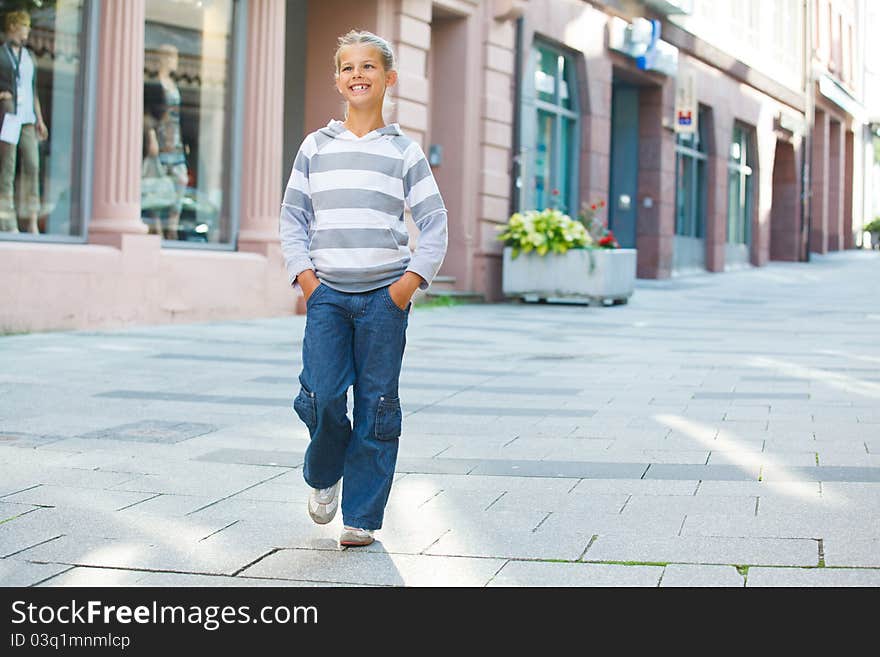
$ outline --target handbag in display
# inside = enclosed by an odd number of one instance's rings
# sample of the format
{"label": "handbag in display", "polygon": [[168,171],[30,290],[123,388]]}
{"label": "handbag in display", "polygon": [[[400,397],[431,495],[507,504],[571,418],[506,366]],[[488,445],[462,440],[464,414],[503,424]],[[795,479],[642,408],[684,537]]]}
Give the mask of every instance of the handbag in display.
{"label": "handbag in display", "polygon": [[157,157],[148,157],[143,160],[141,186],[141,210],[157,210],[176,205],[178,194],[173,177],[166,174],[164,168]]}

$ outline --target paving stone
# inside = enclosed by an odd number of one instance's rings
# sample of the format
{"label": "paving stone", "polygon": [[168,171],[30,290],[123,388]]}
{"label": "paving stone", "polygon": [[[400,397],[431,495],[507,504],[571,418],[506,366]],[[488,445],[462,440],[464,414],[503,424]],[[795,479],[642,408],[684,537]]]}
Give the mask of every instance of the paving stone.
{"label": "paving stone", "polygon": [[592,532],[582,532],[569,527],[565,532],[561,529],[551,534],[547,532],[539,533],[527,528],[513,526],[509,523],[494,521],[494,525],[487,521],[478,521],[474,518],[474,522],[467,524],[459,522],[433,545],[426,550],[426,554],[457,556],[516,558],[560,559],[573,561],[579,558],[591,539]]}
{"label": "paving stone", "polygon": [[153,495],[148,493],[104,490],[99,493],[97,489],[79,488],[67,486],[58,486],[47,484],[5,497],[3,501],[68,508],[89,509],[95,511],[110,511],[131,505],[149,498]]}
{"label": "paving stone", "polygon": [[688,515],[681,529],[681,536],[757,538],[791,538],[814,539],[829,537],[845,537],[849,540],[862,537],[866,533],[878,533],[865,528],[866,524],[863,516],[857,512],[846,515],[836,512],[821,512],[815,510],[797,513],[790,512],[778,514],[761,513],[759,506],[759,515],[755,517],[732,518],[719,515],[703,514]]}
{"label": "paving stone", "polygon": [[751,567],[748,572],[747,587],[870,587],[877,588],[880,584],[880,570],[862,569],[827,568],[773,568]]}
{"label": "paving stone", "polygon": [[696,480],[723,480],[742,481],[757,480],[760,468],[753,465],[734,466],[730,465],[684,465],[652,463],[643,476],[648,479],[673,479]]}
{"label": "paving stone", "polygon": [[670,563],[665,567],[660,587],[743,587],[745,580],[733,566],[719,565],[675,564]]}
{"label": "paving stone", "polygon": [[584,560],[589,562],[602,561],[676,562],[681,563],[775,565],[816,565],[818,561],[817,541],[801,539],[783,539],[684,537],[651,538],[640,540],[633,537],[600,536],[587,551]]}
{"label": "paving stone", "polygon": [[700,482],[696,492],[696,497],[713,495],[732,496],[741,495],[767,497],[793,497],[803,499],[818,499],[821,494],[820,482],[776,481],[714,481],[706,480]]}
{"label": "paving stone", "polygon": [[162,570],[215,574],[232,574],[266,553],[260,549],[246,550],[231,549],[229,545],[222,545],[217,542],[210,544],[180,545],[170,536],[156,537],[153,544],[133,541],[89,539],[81,537],[64,536],[50,542],[29,549],[20,553],[20,557],[31,561],[86,566],[131,569]]}
{"label": "paving stone", "polygon": [[[331,582],[254,578],[237,576],[233,577],[220,575],[214,576],[179,573],[157,573],[143,573],[134,585],[144,587],[215,587],[219,588],[240,587],[328,587],[336,585]],[[352,584],[345,584],[346,587],[359,586]]]}
{"label": "paving stone", "polygon": [[[132,512],[136,507],[121,511],[96,511],[88,509],[55,508],[40,509],[10,522],[8,531],[28,536],[56,536],[61,534],[106,539],[123,539],[149,542],[171,531],[179,543],[195,543],[207,536],[225,527],[228,523],[220,522],[208,522],[196,517],[170,517],[166,515],[151,515]],[[0,526],[0,532],[6,524]]]}
{"label": "paving stone", "polygon": [[763,479],[769,481],[780,481],[791,480],[814,481],[880,482],[880,467],[834,466],[820,466],[811,467],[769,468],[764,468],[762,472]]}
{"label": "paving stone", "polygon": [[778,453],[746,451],[742,452],[730,451],[712,452],[708,459],[707,465],[721,465],[728,464],[752,468],[757,467],[773,468],[795,466],[816,466],[816,456],[815,451],[791,452]]}
{"label": "paving stone", "polygon": [[336,551],[291,550],[280,550],[244,570],[241,576],[299,580],[315,580],[346,584],[360,584],[379,586],[485,586],[506,561],[502,559],[478,559],[422,555],[391,554],[380,552],[367,552],[348,549]]}
{"label": "paving stone", "polygon": [[581,478],[640,478],[647,468],[647,464],[617,463],[601,463],[553,461],[484,461],[471,470],[469,474],[482,475],[529,476],[548,477]]}
{"label": "paving stone", "polygon": [[827,566],[856,566],[880,568],[880,538],[876,537],[867,539],[857,538],[842,538],[833,536],[823,540],[824,546],[825,562]]}
{"label": "paving stone", "polygon": [[653,566],[631,566],[611,564],[558,563],[527,561],[508,561],[488,585],[492,587],[616,587],[620,586],[639,587],[656,587],[663,571],[663,567]]}
{"label": "paving stone", "polygon": [[116,426],[80,435],[79,438],[116,440],[140,442],[176,443],[216,431],[217,427],[209,424],[188,422],[170,422],[162,420],[143,420],[138,422]]}
{"label": "paving stone", "polygon": [[621,512],[623,514],[639,514],[666,513],[675,512],[683,515],[699,513],[741,517],[746,516],[755,516],[757,507],[757,498],[750,496],[669,496],[657,495],[647,496],[633,495]]}
{"label": "paving stone", "polygon": [[8,558],[0,560],[0,587],[29,587],[70,569],[70,566],[32,563],[23,559]]}
{"label": "paving stone", "polygon": [[625,494],[642,495],[693,495],[697,489],[698,480],[678,480],[631,479],[582,479],[570,490],[572,494],[584,494],[588,495],[621,493]]}
{"label": "paving stone", "polygon": [[44,582],[39,586],[48,587],[129,587],[136,586],[146,573],[142,571],[113,568],[74,567],[68,566],[52,566],[56,568],[63,568],[58,575]]}
{"label": "paving stone", "polygon": [[587,515],[619,513],[627,502],[629,495],[624,493],[613,493],[609,494],[595,493],[588,495],[583,492],[579,494],[569,493],[555,493],[540,495],[513,491],[505,494],[492,504],[489,511],[511,513],[519,511],[569,512]]}
{"label": "paving stone", "polygon": [[266,468],[258,473],[243,472],[236,475],[228,473],[222,477],[216,477],[210,468],[199,468],[199,464],[193,466],[189,476],[185,477],[174,475],[140,475],[114,487],[114,490],[176,495],[205,496],[216,499],[237,493],[265,482],[270,482],[285,470]]}
{"label": "paving stone", "polygon": [[303,452],[276,451],[245,449],[220,449],[199,456],[197,460],[231,464],[241,464],[274,466],[295,468],[301,466],[303,462]]}

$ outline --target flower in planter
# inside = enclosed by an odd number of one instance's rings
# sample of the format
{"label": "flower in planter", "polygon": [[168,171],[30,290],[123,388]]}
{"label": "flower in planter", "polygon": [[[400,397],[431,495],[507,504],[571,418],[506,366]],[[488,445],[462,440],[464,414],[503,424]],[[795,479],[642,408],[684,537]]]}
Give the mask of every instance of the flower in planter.
{"label": "flower in planter", "polygon": [[600,248],[607,248],[611,249],[620,247],[612,231],[608,229],[607,223],[598,218],[597,213],[605,207],[605,202],[601,200],[590,204],[584,202],[578,215],[578,221],[583,225],[590,235],[594,244]]}
{"label": "flower in planter", "polygon": [[497,238],[512,248],[512,257],[516,258],[521,252],[526,253],[535,251],[542,256],[551,252],[561,254],[572,248],[584,248],[592,244],[593,240],[583,224],[556,209],[550,208],[540,211],[531,210],[523,213],[514,213],[509,219],[507,224],[498,228],[501,232]]}

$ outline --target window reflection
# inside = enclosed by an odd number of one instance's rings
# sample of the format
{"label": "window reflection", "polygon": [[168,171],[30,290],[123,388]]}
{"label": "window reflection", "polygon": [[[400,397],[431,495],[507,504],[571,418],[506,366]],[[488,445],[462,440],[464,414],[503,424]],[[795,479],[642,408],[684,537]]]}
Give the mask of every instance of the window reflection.
{"label": "window reflection", "polygon": [[197,3],[178,0],[147,0],[145,42],[143,163],[141,185],[142,218],[152,233],[159,234],[166,240],[196,242],[229,243],[231,239],[226,179],[229,147],[229,121],[227,96],[230,82],[234,3],[230,0],[205,0]]}
{"label": "window reflection", "polygon": [[10,238],[24,234],[73,236],[82,234],[79,202],[79,168],[72,165],[78,160],[79,132],[81,125],[81,85],[83,2],[74,0],[40,3],[3,0],[0,4],[0,26],[4,30],[0,50],[0,234]]}

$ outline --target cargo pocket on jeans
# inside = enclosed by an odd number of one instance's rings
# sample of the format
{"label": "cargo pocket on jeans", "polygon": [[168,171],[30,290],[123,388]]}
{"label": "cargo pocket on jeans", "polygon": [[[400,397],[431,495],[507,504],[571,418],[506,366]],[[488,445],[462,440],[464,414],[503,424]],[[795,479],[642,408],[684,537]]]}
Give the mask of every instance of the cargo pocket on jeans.
{"label": "cargo pocket on jeans", "polygon": [[301,386],[299,393],[294,400],[293,406],[295,411],[299,417],[306,425],[311,433],[315,430],[317,423],[317,417],[315,397],[314,393],[309,391],[303,386]]}
{"label": "cargo pocket on jeans", "polygon": [[397,438],[401,435],[402,415],[399,398],[384,397],[380,397],[375,423],[375,437],[379,440],[392,440]]}

